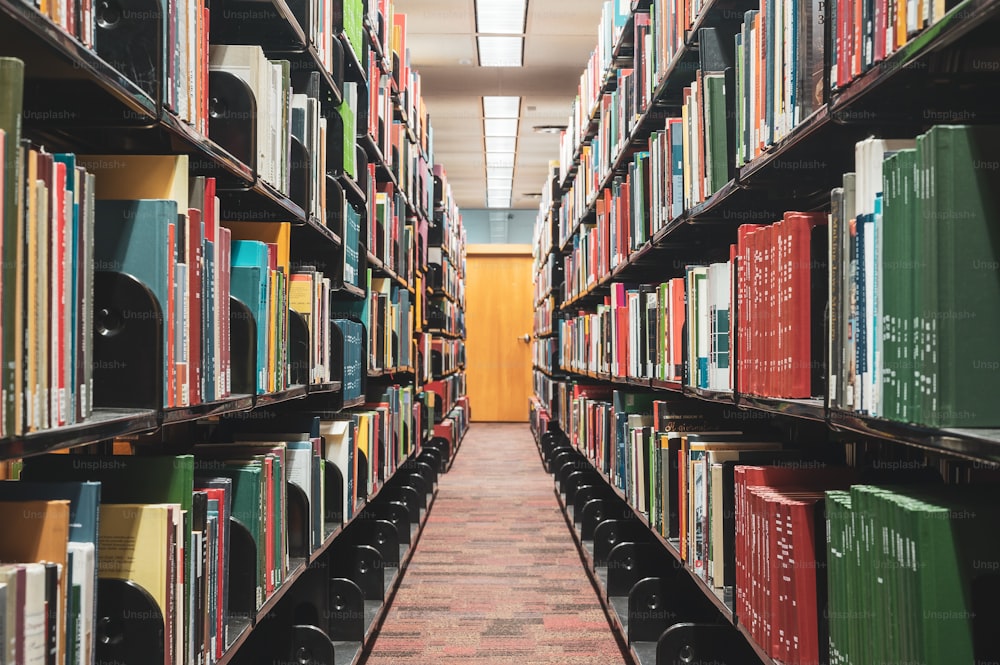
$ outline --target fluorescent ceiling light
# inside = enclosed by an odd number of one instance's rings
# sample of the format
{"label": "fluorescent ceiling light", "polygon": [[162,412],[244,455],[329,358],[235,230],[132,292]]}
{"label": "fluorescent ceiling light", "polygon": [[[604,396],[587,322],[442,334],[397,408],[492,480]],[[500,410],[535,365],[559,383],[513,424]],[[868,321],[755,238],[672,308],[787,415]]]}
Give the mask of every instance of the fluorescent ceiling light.
{"label": "fluorescent ceiling light", "polygon": [[506,191],[509,195],[512,190],[512,179],[496,179],[487,177],[487,187],[488,191]]}
{"label": "fluorescent ceiling light", "polygon": [[493,118],[488,118],[484,120],[484,134],[489,137],[516,137],[518,132],[518,119],[514,118],[507,119]]}
{"label": "fluorescent ceiling light", "polygon": [[482,98],[483,104],[484,118],[516,118],[519,116],[520,104],[520,96],[485,96]]}
{"label": "fluorescent ceiling light", "polygon": [[487,197],[487,207],[492,208],[510,208],[511,204],[511,196],[505,197]]}
{"label": "fluorescent ceiling light", "polygon": [[513,167],[493,167],[488,164],[486,170],[487,174],[487,178],[500,178],[510,180],[513,178]]}
{"label": "fluorescent ceiling light", "polygon": [[486,136],[485,141],[486,153],[503,152],[512,153],[516,151],[516,137],[504,137]]}
{"label": "fluorescent ceiling light", "polygon": [[525,30],[527,0],[475,0],[477,33],[502,34],[524,34]]}
{"label": "fluorescent ceiling light", "polygon": [[477,36],[479,56],[479,64],[483,67],[521,67],[523,60],[523,37],[497,36]]}
{"label": "fluorescent ceiling light", "polygon": [[486,160],[487,169],[492,168],[514,168],[515,156],[512,151],[499,152],[491,151],[487,151]]}

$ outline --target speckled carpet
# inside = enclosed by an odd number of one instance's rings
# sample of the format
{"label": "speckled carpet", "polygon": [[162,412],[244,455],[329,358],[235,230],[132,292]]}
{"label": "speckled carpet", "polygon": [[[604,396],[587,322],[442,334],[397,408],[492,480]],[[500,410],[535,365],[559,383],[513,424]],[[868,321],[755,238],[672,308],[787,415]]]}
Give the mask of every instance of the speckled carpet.
{"label": "speckled carpet", "polygon": [[472,425],[449,473],[441,476],[438,495],[412,559],[367,659],[365,665],[436,665],[440,663],[542,665],[618,665],[629,662],[622,655],[586,573],[554,495],[551,476],[544,472],[528,424],[478,424]]}

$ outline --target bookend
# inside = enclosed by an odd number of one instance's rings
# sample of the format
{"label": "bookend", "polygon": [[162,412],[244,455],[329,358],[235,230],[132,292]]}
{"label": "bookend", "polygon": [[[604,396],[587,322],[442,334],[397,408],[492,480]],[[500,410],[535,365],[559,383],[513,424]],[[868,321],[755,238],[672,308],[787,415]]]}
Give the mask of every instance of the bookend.
{"label": "bookend", "polygon": [[273,654],[279,658],[285,658],[287,662],[299,665],[335,665],[335,647],[325,632],[316,625],[293,625],[285,634],[284,647],[281,653]]}
{"label": "bookend", "polygon": [[563,459],[562,464],[569,459],[574,459],[579,455],[578,451],[567,443],[561,443],[550,448],[546,456],[545,461],[547,472],[554,473],[561,467],[555,463],[557,458],[561,453],[570,456]]}
{"label": "bookend", "polygon": [[592,473],[596,471],[593,467],[583,456],[580,452],[574,449],[560,452],[553,461],[554,477],[557,489],[562,494],[566,494],[567,484],[570,476],[575,473]]}
{"label": "bookend", "polygon": [[432,481],[430,481],[421,473],[415,471],[408,473],[404,473],[402,479],[403,485],[412,487],[417,491],[417,495],[422,509],[428,508],[428,498],[432,491]]}
{"label": "bookend", "polygon": [[164,54],[163,4],[158,0],[105,0],[94,4],[95,50],[101,58],[134,83],[155,101],[155,108],[161,108],[164,78],[163,74]]}
{"label": "bookend", "polygon": [[653,541],[648,528],[637,519],[625,519],[617,518],[603,520],[594,529],[594,542],[593,559],[595,567],[600,566],[607,566],[611,551],[618,545],[625,542],[644,543]]}
{"label": "bookend", "polygon": [[133,276],[118,272],[96,271],[94,275],[94,356],[93,367],[94,407],[126,407],[160,409],[164,406],[164,380],[165,365],[163,344],[158,341],[163,339],[163,311],[151,289]]}
{"label": "bookend", "polygon": [[230,296],[230,346],[231,368],[231,390],[233,394],[248,394],[252,395],[257,393],[257,382],[256,323],[252,312],[248,306],[234,296]]}
{"label": "bookend", "polygon": [[345,508],[342,504],[344,481],[341,471],[335,464],[329,463],[324,465],[325,481],[324,506],[325,511],[324,522],[327,527],[343,525],[345,519]]}
{"label": "bookend", "polygon": [[400,503],[406,506],[409,522],[414,523],[419,523],[421,518],[420,512],[422,502],[427,500],[420,496],[416,488],[406,485],[402,486],[393,484],[382,488],[380,495],[386,500]]}
{"label": "bookend", "polygon": [[668,628],[659,638],[656,653],[656,665],[672,665],[676,663],[716,663],[720,665],[740,665],[757,661],[757,656],[739,632],[732,625],[699,623],[678,623]]}
{"label": "bookend", "polygon": [[434,450],[440,455],[441,461],[441,470],[445,471],[448,467],[450,460],[450,447],[447,441],[433,436],[429,441],[424,444],[424,450]]}
{"label": "bookend", "polygon": [[[257,546],[249,530],[236,517],[230,517],[230,546],[228,567],[229,577],[229,593],[228,597],[229,613],[228,621],[251,622],[257,611]],[[238,631],[229,630],[231,634],[236,635]]]}
{"label": "bookend", "polygon": [[210,70],[209,75],[210,103],[209,124],[209,134],[214,142],[226,150],[242,163],[250,166],[254,173],[258,173],[256,137],[257,109],[256,101],[252,90],[247,83],[230,72],[219,70]]}
{"label": "bookend", "polygon": [[286,481],[287,513],[289,557],[307,559],[310,554],[311,511],[308,497],[304,491],[297,485]]}
{"label": "bookend", "polygon": [[632,588],[639,580],[659,574],[665,566],[663,561],[668,557],[651,543],[645,542],[621,542],[612,549],[607,558],[607,594],[609,599],[622,598],[627,599]]}
{"label": "bookend", "polygon": [[588,485],[592,485],[604,481],[599,472],[592,468],[588,469],[582,469],[578,468],[565,475],[560,486],[560,490],[566,498],[568,505],[573,505],[573,500],[577,491],[581,486]]}
{"label": "bookend", "polygon": [[327,632],[329,600],[326,579],[328,572],[324,565],[316,565],[305,571],[299,581],[257,627],[262,633],[258,641],[268,653],[272,663],[283,662],[317,665],[333,665],[335,648]]}
{"label": "bookend", "polygon": [[291,136],[291,143],[290,147],[291,155],[289,165],[290,176],[289,199],[298,205],[306,212],[310,210],[313,197],[316,193],[312,192],[311,181],[311,157],[309,151],[298,138]]}
{"label": "bookend", "polygon": [[329,591],[328,622],[328,633],[331,639],[336,642],[354,642],[359,644],[363,642],[366,629],[365,602],[364,595],[359,585],[350,579],[342,577],[335,577],[330,580],[327,587]]}
{"label": "bookend", "polygon": [[378,550],[370,545],[358,545],[347,542],[340,543],[338,539],[330,553],[330,565],[333,570],[342,571],[346,577],[356,583],[363,593],[365,600],[383,601],[385,593],[385,564]]}
{"label": "bookend", "polygon": [[395,501],[379,501],[365,507],[357,519],[374,519],[387,521],[392,524],[397,531],[400,544],[411,545],[411,526],[409,509],[406,504]]}
{"label": "bookend", "polygon": [[400,565],[400,538],[396,525],[387,520],[373,519],[354,520],[344,535],[348,542],[357,545],[367,545],[377,550],[385,566],[398,569]]}
{"label": "bookend", "polygon": [[621,515],[628,509],[627,505],[611,492],[609,492],[607,486],[595,485],[585,485],[579,489],[575,498],[574,509],[575,522],[579,525],[581,539],[593,542],[597,526],[610,518]]}
{"label": "bookend", "polygon": [[304,316],[294,310],[288,309],[288,350],[290,370],[289,379],[289,385],[307,385],[309,381],[310,360],[309,347],[310,346],[308,325]]}
{"label": "bookend", "polygon": [[145,665],[152,662],[164,662],[164,621],[162,613],[153,597],[143,588],[131,580],[109,579],[98,579],[97,598],[97,621],[95,625],[96,663],[117,663],[123,665]]}

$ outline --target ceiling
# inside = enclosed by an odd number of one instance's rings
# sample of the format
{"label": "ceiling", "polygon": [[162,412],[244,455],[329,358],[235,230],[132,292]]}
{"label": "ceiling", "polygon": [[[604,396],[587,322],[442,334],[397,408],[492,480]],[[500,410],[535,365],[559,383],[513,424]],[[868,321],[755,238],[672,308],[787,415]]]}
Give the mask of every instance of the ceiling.
{"label": "ceiling", "polygon": [[412,65],[421,75],[422,93],[432,122],[435,162],[444,166],[457,203],[461,208],[487,208],[482,96],[518,94],[521,98],[511,209],[538,209],[538,195],[547,176],[549,160],[559,159],[559,134],[536,132],[535,126],[566,126],[579,81],[590,55],[597,45],[602,0],[528,0],[526,27],[522,67],[478,67],[474,0],[394,0],[395,12],[406,14],[408,47]]}

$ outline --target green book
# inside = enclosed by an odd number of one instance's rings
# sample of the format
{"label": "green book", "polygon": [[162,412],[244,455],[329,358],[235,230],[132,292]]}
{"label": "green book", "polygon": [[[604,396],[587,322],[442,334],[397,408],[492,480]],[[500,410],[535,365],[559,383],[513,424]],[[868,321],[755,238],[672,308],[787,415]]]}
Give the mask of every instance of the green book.
{"label": "green book", "polygon": [[2,134],[3,183],[2,219],[7,221],[2,226],[2,268],[0,272],[0,281],[4,286],[0,308],[0,331],[3,341],[0,350],[0,393],[2,400],[0,407],[0,436],[19,434],[20,388],[17,384],[17,366],[23,357],[23,348],[18,348],[17,339],[24,339],[16,333],[22,278],[21,263],[17,260],[18,250],[23,243],[20,234],[22,226],[14,221],[19,219],[20,145],[24,79],[24,62],[17,58],[0,58],[0,130]]}
{"label": "green book", "polygon": [[938,319],[933,327],[928,365],[930,383],[934,391],[925,423],[938,427],[984,427],[1000,425],[1000,413],[996,408],[996,395],[1000,387],[1000,347],[995,342],[1000,325],[1000,249],[996,231],[996,221],[1000,215],[1000,169],[993,160],[1000,152],[1000,129],[993,126],[935,126],[927,133],[930,164],[928,201],[930,209],[924,218],[931,224],[928,240],[938,253],[928,272],[934,276],[928,304]]}
{"label": "green book", "polygon": [[705,89],[705,116],[708,184],[707,193],[709,195],[718,191],[729,181],[729,154],[727,122],[727,110],[725,88],[725,77],[723,73],[704,73],[703,78]]}

